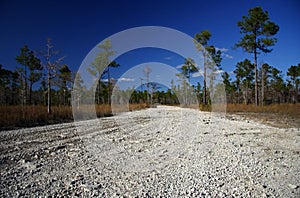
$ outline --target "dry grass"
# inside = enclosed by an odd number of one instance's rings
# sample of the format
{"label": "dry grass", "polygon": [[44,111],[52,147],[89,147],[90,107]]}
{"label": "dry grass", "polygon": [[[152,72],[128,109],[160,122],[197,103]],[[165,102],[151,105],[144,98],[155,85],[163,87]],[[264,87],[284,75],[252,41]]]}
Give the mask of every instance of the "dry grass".
{"label": "dry grass", "polygon": [[300,128],[300,104],[275,104],[263,106],[248,105],[240,104],[228,104],[227,107],[227,112],[230,114],[235,114],[239,115],[248,119],[250,119],[266,124],[277,127],[284,128],[288,128],[292,127],[296,128]]}
{"label": "dry grass", "polygon": [[[73,121],[72,106],[52,106],[52,114],[48,115],[46,106],[39,105],[31,106],[0,106],[0,130],[11,129],[23,127],[28,127],[42,125],[58,123]],[[96,110],[97,117],[102,117],[111,116],[112,114],[111,106],[106,104],[102,105],[98,105],[82,106],[81,109],[82,113],[88,113]],[[129,104],[129,111],[139,110],[142,109],[147,108],[147,104]]]}
{"label": "dry grass", "polygon": [[65,122],[72,119],[72,111],[71,107],[67,106],[56,106],[52,108],[52,114],[49,115],[47,112],[47,108],[48,107],[39,105],[37,106],[1,106],[0,109],[0,128],[3,129],[19,127],[34,126],[39,125],[56,123],[61,122]]}
{"label": "dry grass", "polygon": [[227,107],[227,112],[231,113],[236,112],[243,112],[262,113],[273,113],[294,116],[300,116],[300,104],[276,104],[261,106],[250,105],[240,104],[228,104]]}
{"label": "dry grass", "polygon": [[[10,129],[14,128],[25,127],[58,123],[73,121],[72,108],[69,106],[54,106],[52,109],[52,113],[50,116],[47,112],[47,107],[39,105],[40,106],[26,106],[23,108],[20,106],[0,106],[0,130]],[[298,126],[297,123],[300,123],[300,104],[277,104],[262,106],[249,105],[241,104],[227,104],[227,113],[241,114],[253,118],[257,118],[261,120],[271,120],[275,123],[280,123],[284,122],[289,124],[292,122],[296,123],[292,126]],[[91,105],[87,107],[81,107],[83,113],[87,113],[91,110],[95,110],[98,117],[112,116],[112,111],[110,105]],[[122,107],[121,111],[132,111],[144,109],[148,107],[146,103],[140,104],[130,104],[129,107]],[[210,111],[212,107],[203,105],[199,107],[201,111]],[[197,108],[195,105],[189,108]]]}
{"label": "dry grass", "polygon": [[146,103],[141,103],[139,104],[129,104],[129,110],[132,111],[141,110],[149,107],[148,106]]}

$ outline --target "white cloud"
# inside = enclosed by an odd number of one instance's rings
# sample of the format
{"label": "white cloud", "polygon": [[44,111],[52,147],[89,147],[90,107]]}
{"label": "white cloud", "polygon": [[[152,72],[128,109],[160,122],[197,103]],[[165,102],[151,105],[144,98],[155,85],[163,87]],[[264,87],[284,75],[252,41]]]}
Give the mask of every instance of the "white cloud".
{"label": "white cloud", "polygon": [[171,60],[173,58],[171,57],[166,57],[163,59],[167,60]]}
{"label": "white cloud", "polygon": [[215,74],[219,74],[225,72],[222,70],[218,70],[214,71]]}
{"label": "white cloud", "polygon": [[215,49],[218,51],[219,49],[222,53],[222,56],[229,59],[233,59],[234,57],[226,53],[230,50],[226,48],[220,48],[216,47]]}
{"label": "white cloud", "polygon": [[198,77],[203,76],[203,71],[199,71],[194,73],[193,72],[192,77]]}
{"label": "white cloud", "polygon": [[180,69],[183,65],[182,64],[175,67],[178,69]]}
{"label": "white cloud", "polygon": [[229,59],[233,59],[234,57],[228,54],[225,54],[225,57]]}
{"label": "white cloud", "polygon": [[226,52],[230,49],[223,48],[219,48],[217,47],[215,48],[217,52],[219,50],[222,52]]}
{"label": "white cloud", "polygon": [[122,77],[124,78],[119,78],[118,81],[132,82],[136,80],[132,78],[126,78]]}

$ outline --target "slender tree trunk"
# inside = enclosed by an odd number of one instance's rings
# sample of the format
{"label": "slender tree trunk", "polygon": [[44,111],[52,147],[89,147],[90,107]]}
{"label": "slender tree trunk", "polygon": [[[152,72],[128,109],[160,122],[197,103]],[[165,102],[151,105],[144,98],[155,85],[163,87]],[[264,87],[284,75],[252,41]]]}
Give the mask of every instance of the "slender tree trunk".
{"label": "slender tree trunk", "polygon": [[110,104],[110,83],[111,85],[110,79],[110,75],[109,66],[107,67],[108,71],[108,104]]}
{"label": "slender tree trunk", "polygon": [[261,87],[262,85],[261,90],[261,105],[264,106],[264,100],[265,94],[264,91],[265,93],[264,86],[265,86],[264,83],[265,83],[264,80],[265,70],[264,72],[264,67],[262,67],[262,74],[261,75],[262,83]]}
{"label": "slender tree trunk", "polygon": [[297,104],[298,102],[298,93],[299,87],[298,89],[298,84],[296,81],[295,87],[296,91],[295,89],[295,98],[296,96],[295,101]]}
{"label": "slender tree trunk", "polygon": [[101,84],[101,76],[98,82],[97,91],[97,104],[100,104],[100,98]]}
{"label": "slender tree trunk", "polygon": [[204,52],[204,72],[203,76],[204,74],[203,87],[203,101],[204,105],[207,105],[207,93],[206,88],[207,90],[206,85],[206,56]]}
{"label": "slender tree trunk", "polygon": [[24,81],[23,88],[24,92],[23,97],[24,102],[23,102],[25,106],[27,103],[27,69],[25,65],[24,67]]}
{"label": "slender tree trunk", "polygon": [[47,105],[47,110],[48,114],[51,114],[52,113],[51,104],[51,84],[50,71],[48,71],[48,88],[47,93],[48,91],[47,95],[48,93],[47,98],[47,102],[48,100]]}
{"label": "slender tree trunk", "polygon": [[63,92],[64,95],[63,96],[63,105],[66,106],[66,89],[64,87]]}
{"label": "slender tree trunk", "polygon": [[255,47],[254,52],[254,62],[255,78],[255,105],[258,106],[258,78],[257,63],[257,51]]}
{"label": "slender tree trunk", "polygon": [[29,93],[29,104],[32,104],[32,82],[30,82]]}
{"label": "slender tree trunk", "polygon": [[150,103],[149,98],[149,74],[150,72],[148,71],[150,71],[147,66],[146,76],[147,80],[147,105],[148,107]]}

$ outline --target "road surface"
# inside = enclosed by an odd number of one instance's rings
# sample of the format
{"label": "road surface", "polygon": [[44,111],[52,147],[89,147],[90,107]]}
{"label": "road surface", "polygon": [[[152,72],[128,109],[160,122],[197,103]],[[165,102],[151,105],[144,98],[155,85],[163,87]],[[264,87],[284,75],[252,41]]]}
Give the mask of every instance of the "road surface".
{"label": "road surface", "polygon": [[227,118],[221,115],[176,107],[157,106],[159,107],[139,111],[123,113],[115,116],[73,123],[68,123],[16,130],[0,132],[0,197],[37,197],[42,196],[69,197],[212,197],[236,196],[241,197],[300,197],[300,128],[280,129],[235,117]]}

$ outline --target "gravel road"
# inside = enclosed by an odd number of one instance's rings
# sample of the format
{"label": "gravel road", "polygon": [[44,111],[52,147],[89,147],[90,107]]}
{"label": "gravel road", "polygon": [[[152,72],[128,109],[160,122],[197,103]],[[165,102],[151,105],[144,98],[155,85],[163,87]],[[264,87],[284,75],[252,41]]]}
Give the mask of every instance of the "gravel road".
{"label": "gravel road", "polygon": [[0,197],[92,197],[229,197],[300,197],[300,128],[281,129],[242,119],[241,117],[233,116],[225,118],[220,115],[176,107],[157,106],[159,107],[133,112],[122,113],[118,115],[99,119],[16,130],[0,132]]}

